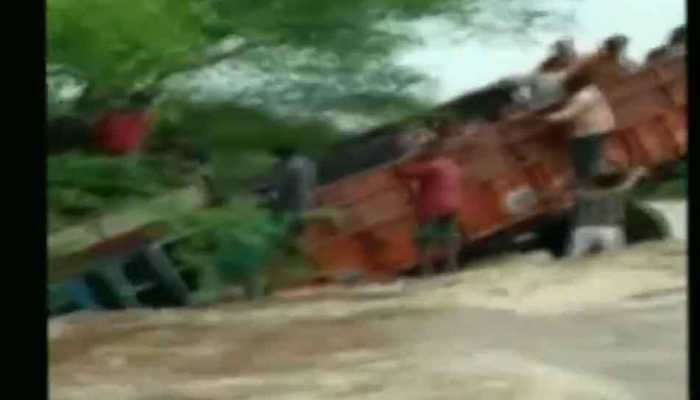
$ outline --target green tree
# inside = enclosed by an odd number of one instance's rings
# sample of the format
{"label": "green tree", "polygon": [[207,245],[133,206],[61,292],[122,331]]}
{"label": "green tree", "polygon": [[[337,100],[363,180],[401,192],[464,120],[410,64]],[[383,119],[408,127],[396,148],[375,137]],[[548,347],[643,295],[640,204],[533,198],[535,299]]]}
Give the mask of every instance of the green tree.
{"label": "green tree", "polygon": [[[48,31],[48,63],[72,67],[91,84],[90,92],[94,97],[111,96],[140,85],[157,83],[182,71],[197,71],[203,66],[217,66],[221,72],[218,78],[224,81],[217,100],[232,101],[239,105],[257,107],[263,106],[288,114],[304,110],[309,117],[332,111],[380,114],[384,111],[411,110],[416,104],[408,89],[425,78],[413,71],[393,65],[392,59],[395,49],[415,43],[416,39],[405,23],[425,16],[446,16],[466,33],[486,32],[491,35],[503,31],[519,33],[542,28],[552,21],[552,15],[531,1],[521,0],[361,0],[352,2],[313,0],[279,0],[266,2],[239,0],[153,0],[138,2],[127,2],[116,0],[48,0],[47,5]],[[195,88],[175,79],[182,95],[194,95],[195,100],[217,97],[211,85],[205,85],[205,93],[196,93]],[[217,69],[210,69],[202,79],[212,81]]]}
{"label": "green tree", "polygon": [[[391,119],[425,107],[410,89],[427,78],[411,70],[393,64],[394,51],[417,42],[409,23],[423,17],[440,16],[448,18],[466,34],[519,34],[544,27],[554,20],[531,0],[269,0],[47,0],[47,23],[48,33],[47,72],[79,94],[87,83],[86,103],[102,108],[105,100],[122,97],[135,88],[152,87],[162,92],[157,138],[190,137],[213,149],[217,175],[225,177],[235,186],[242,187],[273,162],[261,151],[280,144],[294,144],[318,152],[340,135],[335,127],[311,119],[341,113]],[[81,215],[123,197],[146,196],[177,183],[161,174],[166,171],[161,160],[143,157],[132,160],[70,155],[49,160],[52,220],[65,209]],[[261,249],[274,240],[263,234],[264,219],[238,205],[191,214],[190,227],[243,242],[254,239]],[[64,112],[70,108],[59,96],[61,84],[50,86],[50,110]],[[206,257],[210,249],[188,249]],[[240,260],[228,263],[242,269]]]}

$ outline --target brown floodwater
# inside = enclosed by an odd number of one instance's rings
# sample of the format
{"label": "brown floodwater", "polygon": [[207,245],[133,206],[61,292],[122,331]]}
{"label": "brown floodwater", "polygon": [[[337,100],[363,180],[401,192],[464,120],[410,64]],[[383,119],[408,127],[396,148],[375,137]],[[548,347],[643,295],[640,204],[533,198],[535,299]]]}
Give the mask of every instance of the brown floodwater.
{"label": "brown floodwater", "polygon": [[107,313],[81,313],[49,321],[49,349],[50,398],[57,399],[115,400],[242,399],[559,399],[687,399],[686,332],[686,243],[670,241],[642,245],[619,252],[578,260],[555,261],[540,253],[506,256],[480,262],[457,274],[425,280],[400,281],[390,285],[324,289],[311,293],[287,293],[260,304],[233,303],[202,309],[138,310]]}

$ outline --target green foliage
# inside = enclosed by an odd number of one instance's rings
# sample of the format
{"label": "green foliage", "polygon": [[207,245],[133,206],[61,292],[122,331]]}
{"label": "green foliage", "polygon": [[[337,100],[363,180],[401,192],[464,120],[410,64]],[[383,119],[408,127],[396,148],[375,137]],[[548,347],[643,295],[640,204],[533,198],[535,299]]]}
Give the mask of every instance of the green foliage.
{"label": "green foliage", "polygon": [[[287,226],[284,222],[276,220],[266,211],[258,207],[253,200],[239,198],[236,202],[217,208],[212,208],[198,211],[171,222],[180,230],[194,232],[187,240],[176,248],[173,255],[175,262],[195,270],[200,278],[200,293],[210,299],[225,286],[233,284],[245,286],[261,278],[265,281],[276,272],[271,266],[283,260],[284,266],[291,255],[288,250]],[[298,259],[295,270],[300,271]],[[281,281],[278,274],[277,285]]]}
{"label": "green foliage", "polygon": [[135,158],[118,158],[96,155],[68,154],[48,158],[48,185],[53,188],[80,189],[98,196],[107,197],[115,197],[128,195],[151,196],[173,187],[183,186],[187,181],[180,173],[167,167],[164,160],[147,156]]}
{"label": "green foliage", "polygon": [[[296,0],[251,1],[247,0],[47,0],[48,74],[68,76],[69,87],[88,83],[87,102],[104,108],[107,100],[120,99],[133,88],[147,86],[165,89],[158,108],[161,116],[151,145],[181,137],[212,150],[214,173],[226,188],[247,189],[255,180],[269,172],[275,160],[268,155],[269,150],[280,145],[291,145],[313,155],[320,155],[342,135],[337,129],[319,121],[345,113],[382,120],[397,119],[427,107],[409,90],[427,77],[392,63],[395,52],[418,41],[410,27],[404,24],[422,17],[441,16],[449,18],[465,35],[477,32],[521,34],[551,20],[551,16],[527,0],[362,0],[354,1]],[[179,159],[146,155],[135,158],[111,158],[81,154],[72,154],[48,159],[49,213],[51,220],[68,223],[72,217],[97,212],[132,199],[145,199],[187,182],[190,177],[181,170]],[[226,282],[256,273],[263,266],[303,264],[297,254],[297,263],[290,262],[284,224],[278,223],[252,202],[244,202],[196,212],[174,222],[179,228],[199,231],[180,251],[181,262],[212,272]],[[51,83],[50,109],[59,114],[72,108],[60,98],[60,85]],[[225,48],[225,40],[237,40],[239,44]],[[300,266],[293,275],[298,277],[308,270]]]}
{"label": "green foliage", "polygon": [[[307,109],[316,112],[340,106],[333,101],[352,103],[350,108],[361,105],[374,96],[386,100],[392,98],[400,105],[402,97],[413,97],[405,90],[426,77],[392,63],[395,50],[417,42],[411,28],[400,24],[427,16],[442,16],[451,19],[464,34],[487,31],[489,35],[508,33],[523,33],[545,27],[557,16],[539,9],[536,2],[521,0],[502,0],[497,2],[485,0],[362,0],[355,2],[312,0],[281,0],[265,2],[236,0],[152,0],[134,3],[117,0],[48,0],[47,5],[48,37],[48,64],[71,67],[92,85],[92,96],[115,95],[141,84],[156,82],[177,72],[197,69],[224,60],[232,67],[227,74],[246,82],[233,90],[234,102],[247,106],[273,105],[281,108]],[[239,45],[216,50],[224,39],[236,39]]]}
{"label": "green foliage", "polygon": [[686,198],[687,194],[687,180],[683,179],[684,180],[676,180],[664,183],[660,185],[654,192],[651,197],[658,199],[681,199]]}
{"label": "green foliage", "polygon": [[[355,63],[361,64],[388,57],[390,52],[399,46],[414,43],[415,38],[409,32],[394,28],[391,24],[415,20],[422,17],[441,16],[449,18],[465,31],[486,29],[490,27],[518,32],[533,28],[540,28],[541,23],[551,21],[551,14],[538,7],[538,2],[517,0],[490,1],[486,0],[360,0],[351,2],[314,0],[295,0],[273,1],[264,3],[249,1],[209,0],[218,18],[215,24],[221,34],[232,32],[251,41],[266,45],[283,44],[300,48],[309,47],[340,57],[348,65]],[[494,34],[495,29],[491,29],[490,34]]]}
{"label": "green foliage", "polygon": [[194,176],[184,172],[176,161],[161,157],[115,158],[103,156],[74,153],[48,158],[47,179],[49,230],[53,231],[83,218],[126,206],[134,202],[142,202],[172,189],[184,186],[192,182]]}
{"label": "green foliage", "polygon": [[76,68],[98,93],[121,91],[155,76],[165,69],[191,62],[208,42],[201,29],[203,15],[190,2],[174,0],[153,0],[137,2],[128,2],[109,0],[48,0],[47,5],[48,49],[46,58],[50,64],[66,65]]}
{"label": "green foliage", "polygon": [[174,101],[161,105],[160,109],[161,117],[155,134],[161,138],[174,137],[185,138],[215,151],[224,151],[230,153],[238,153],[256,151],[266,151],[281,145],[293,146],[308,151],[319,151],[336,139],[338,133],[336,129],[327,124],[305,120],[288,120],[271,116],[267,113],[247,108],[238,107],[230,104],[193,103]]}
{"label": "green foliage", "polygon": [[636,196],[645,199],[655,199],[660,200],[679,199],[686,198],[688,194],[688,168],[687,161],[680,161],[671,172],[669,179],[650,185],[643,185],[636,190]]}
{"label": "green foliage", "polygon": [[226,194],[232,194],[238,191],[246,191],[266,180],[278,160],[272,156],[271,150],[283,145],[290,146],[310,155],[321,155],[339,136],[337,129],[325,123],[308,120],[286,120],[258,111],[226,104],[168,102],[161,106],[161,117],[156,129],[153,140],[157,143],[167,143],[173,140],[186,140],[210,151],[212,158],[212,164],[217,188]]}

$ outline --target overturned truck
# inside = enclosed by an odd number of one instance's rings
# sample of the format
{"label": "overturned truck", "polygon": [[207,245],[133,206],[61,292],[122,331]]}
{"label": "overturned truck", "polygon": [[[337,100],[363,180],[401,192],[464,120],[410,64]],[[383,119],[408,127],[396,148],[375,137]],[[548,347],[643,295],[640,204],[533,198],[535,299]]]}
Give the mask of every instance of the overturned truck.
{"label": "overturned truck", "polygon": [[[463,167],[464,202],[459,212],[459,222],[466,250],[482,248],[524,232],[534,232],[542,244],[556,253],[561,253],[569,214],[576,204],[571,189],[574,176],[567,149],[568,126],[544,122],[532,112],[504,120],[496,110],[507,104],[516,85],[506,81],[463,96],[439,107],[425,118],[440,118],[447,114],[457,135],[446,153]],[[390,279],[413,268],[418,259],[413,237],[417,225],[411,187],[397,177],[395,169],[405,162],[392,142],[392,135],[417,122],[415,117],[408,122],[383,126],[363,136],[373,143],[369,152],[364,138],[344,148],[332,158],[342,161],[344,154],[357,163],[351,169],[345,162],[321,164],[322,184],[315,193],[316,205],[347,211],[350,223],[341,228],[321,222],[308,225],[299,238],[302,252],[316,268],[315,281],[333,281],[349,273],[360,273],[372,280]],[[187,305],[192,289],[183,275],[185,270],[169,260],[168,250],[179,238],[164,237],[163,231],[156,228],[160,208],[194,210],[208,205],[205,188],[191,187],[164,196],[143,207],[79,225],[52,235],[48,239],[50,259],[49,283],[70,284],[74,299],[82,296],[78,308],[94,307],[121,308],[143,305]],[[685,55],[653,63],[632,74],[616,74],[616,79],[608,79],[610,67],[586,66],[592,78],[601,87],[613,106],[619,129],[610,137],[606,147],[606,159],[618,170],[625,171],[641,165],[661,172],[687,155],[686,78]],[[95,301],[95,290],[105,293],[102,300]]]}
{"label": "overturned truck", "polygon": [[[544,121],[533,112],[514,118],[494,121],[493,114],[475,132],[467,133],[470,114],[461,119],[463,132],[445,154],[463,166],[464,201],[458,215],[465,246],[475,248],[520,232],[539,233],[543,244],[560,253],[568,215],[575,204],[571,183],[574,177],[566,139],[569,126]],[[349,225],[340,230],[329,224],[317,223],[308,227],[302,240],[305,254],[319,269],[318,280],[333,280],[347,273],[362,272],[372,280],[383,280],[409,270],[417,263],[417,251],[412,238],[417,225],[410,186],[396,176],[396,168],[403,162],[390,160],[379,165],[341,177],[322,186],[315,194],[318,206],[343,209],[351,216]],[[640,166],[661,172],[687,155],[687,91],[685,55],[649,64],[635,73],[610,73],[610,65],[586,65],[586,72],[602,89],[612,105],[618,127],[606,144],[605,159],[620,172]],[[439,109],[451,109],[451,115],[460,117],[460,110],[471,110],[476,97],[467,95]],[[496,107],[506,102],[502,87],[494,87]],[[477,96],[488,97],[488,91],[480,91]]]}

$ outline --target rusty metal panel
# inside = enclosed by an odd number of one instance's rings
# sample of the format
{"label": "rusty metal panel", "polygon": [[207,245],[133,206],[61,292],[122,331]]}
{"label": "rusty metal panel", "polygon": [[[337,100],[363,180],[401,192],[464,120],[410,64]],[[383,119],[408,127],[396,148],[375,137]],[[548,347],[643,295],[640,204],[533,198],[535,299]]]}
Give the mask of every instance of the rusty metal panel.
{"label": "rusty metal panel", "polygon": [[465,200],[460,208],[459,215],[460,225],[464,234],[467,239],[478,236],[484,230],[503,221],[504,217],[498,205],[498,197],[496,192],[487,181],[473,180],[465,180],[463,187],[463,197]]}
{"label": "rusty metal panel", "polygon": [[657,117],[640,124],[633,129],[633,133],[629,138],[638,143],[638,148],[643,149],[643,154],[637,157],[641,165],[651,166],[676,159],[674,142],[671,133],[667,130],[664,122],[661,118]]}
{"label": "rusty metal panel", "polygon": [[338,237],[326,242],[322,245],[305,248],[307,257],[316,265],[319,270],[319,275],[324,276],[332,276],[338,273],[363,270],[370,264],[362,242],[351,236],[344,237]]}
{"label": "rusty metal panel", "polygon": [[369,265],[373,270],[390,273],[395,273],[409,268],[416,264],[418,255],[417,249],[414,243],[414,238],[417,227],[415,219],[407,217],[393,221],[389,221],[379,224],[364,232],[355,236],[363,241],[369,260]]}
{"label": "rusty metal panel", "polygon": [[639,95],[656,88],[659,86],[659,77],[657,72],[651,69],[645,69],[633,74],[625,81],[607,91],[606,94],[614,109],[618,103],[624,102],[631,97]]}
{"label": "rusty metal panel", "polygon": [[400,185],[398,180],[390,169],[383,168],[366,173],[354,175],[323,187],[318,190],[315,195],[317,203],[324,206],[348,204],[352,204],[364,198],[387,189]]}
{"label": "rusty metal panel", "polygon": [[[483,126],[479,131],[457,139],[445,154],[462,165],[464,174],[464,201],[459,213],[460,226],[467,240],[484,238],[555,210],[562,210],[572,205],[570,186],[574,178],[568,151],[567,126],[544,123],[538,118],[526,117]],[[317,199],[320,204],[339,206],[352,212],[351,226],[338,233],[329,225],[317,224],[308,228],[305,238],[310,259],[326,274],[361,269],[370,274],[394,274],[415,264],[417,255],[413,240],[416,224],[409,187],[394,175],[392,168],[384,167],[350,177],[318,190]],[[606,144],[605,157],[622,169],[642,165],[652,166],[676,159],[687,153],[687,135],[685,58],[660,64],[632,75],[615,85],[607,95],[611,99],[619,127]]]}
{"label": "rusty metal panel", "polygon": [[398,219],[404,216],[411,216],[414,212],[409,192],[392,189],[366,198],[359,202],[353,204],[348,210],[350,213],[350,226],[346,229],[353,231],[368,229],[384,222]]}
{"label": "rusty metal panel", "polygon": [[687,108],[682,107],[671,111],[663,115],[663,118],[667,128],[670,131],[677,150],[677,156],[682,157],[686,155],[688,146],[687,139]]}
{"label": "rusty metal panel", "polygon": [[658,87],[655,89],[649,90],[642,96],[636,96],[630,97],[615,105],[614,110],[617,125],[619,129],[625,129],[636,125],[663,113],[674,107],[670,97],[663,88]]}
{"label": "rusty metal panel", "polygon": [[672,80],[681,79],[682,81],[686,81],[687,75],[687,65],[685,56],[681,57],[677,57],[672,59],[662,61],[652,67],[660,76],[663,82],[667,82]]}
{"label": "rusty metal panel", "polygon": [[687,104],[687,85],[685,79],[675,79],[667,84],[666,87],[672,99],[673,103],[676,107],[685,107]]}

